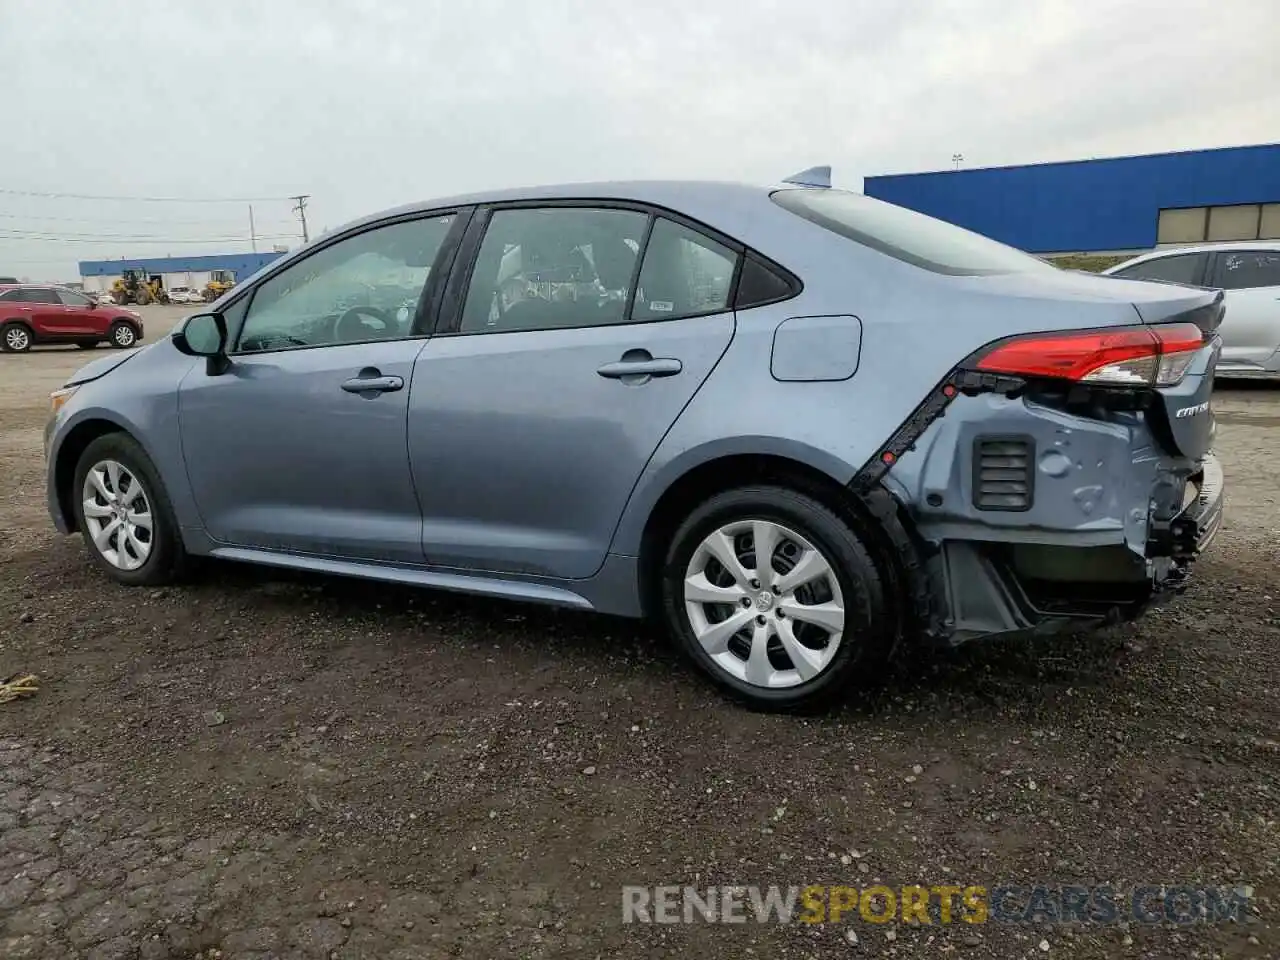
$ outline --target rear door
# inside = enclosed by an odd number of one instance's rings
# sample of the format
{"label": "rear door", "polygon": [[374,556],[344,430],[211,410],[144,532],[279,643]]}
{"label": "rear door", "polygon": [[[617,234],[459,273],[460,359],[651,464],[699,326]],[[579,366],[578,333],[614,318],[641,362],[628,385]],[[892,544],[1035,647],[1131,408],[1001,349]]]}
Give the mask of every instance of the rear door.
{"label": "rear door", "polygon": [[25,299],[31,308],[31,316],[38,336],[51,338],[73,335],[75,328],[74,322],[69,323],[66,310],[54,289],[43,287],[30,287],[25,290]]}
{"label": "rear door", "polygon": [[498,207],[475,219],[447,299],[455,305],[445,328],[429,341],[415,367],[409,410],[409,453],[423,513],[422,549],[431,564],[482,571],[521,572],[568,579],[589,577],[599,569],[631,490],[656,447],[720,359],[734,334],[734,316],[727,304],[741,252],[731,242],[635,206],[563,205]]}
{"label": "rear door", "polygon": [[1223,361],[1262,366],[1280,349],[1280,250],[1243,248],[1221,251],[1216,256],[1210,285],[1223,289],[1226,294],[1226,312],[1221,331],[1224,340]]}

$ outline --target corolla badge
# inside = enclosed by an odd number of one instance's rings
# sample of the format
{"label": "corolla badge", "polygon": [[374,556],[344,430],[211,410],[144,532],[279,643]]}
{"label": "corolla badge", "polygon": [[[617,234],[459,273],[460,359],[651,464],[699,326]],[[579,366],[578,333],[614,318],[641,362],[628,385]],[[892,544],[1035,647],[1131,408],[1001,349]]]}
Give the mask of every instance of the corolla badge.
{"label": "corolla badge", "polygon": [[1195,405],[1178,409],[1175,413],[1175,418],[1181,419],[1198,415],[1209,411],[1209,400]]}

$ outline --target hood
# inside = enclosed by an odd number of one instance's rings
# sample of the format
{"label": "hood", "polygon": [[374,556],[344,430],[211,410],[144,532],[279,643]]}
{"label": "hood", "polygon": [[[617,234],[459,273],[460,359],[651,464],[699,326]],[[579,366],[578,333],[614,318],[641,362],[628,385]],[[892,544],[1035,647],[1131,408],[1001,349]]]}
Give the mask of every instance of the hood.
{"label": "hood", "polygon": [[132,358],[151,348],[154,344],[144,346],[109,354],[93,361],[83,366],[67,379],[64,386],[71,386],[86,383],[97,379],[114,370]]}

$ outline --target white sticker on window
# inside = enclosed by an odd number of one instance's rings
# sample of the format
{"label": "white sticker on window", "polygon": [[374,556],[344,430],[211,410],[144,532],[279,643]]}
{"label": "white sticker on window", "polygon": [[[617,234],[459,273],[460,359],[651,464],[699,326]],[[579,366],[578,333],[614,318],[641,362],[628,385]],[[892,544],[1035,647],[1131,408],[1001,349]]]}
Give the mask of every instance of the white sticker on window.
{"label": "white sticker on window", "polygon": [[674,309],[674,303],[670,301],[655,301],[649,302],[649,309],[654,312],[672,312]]}

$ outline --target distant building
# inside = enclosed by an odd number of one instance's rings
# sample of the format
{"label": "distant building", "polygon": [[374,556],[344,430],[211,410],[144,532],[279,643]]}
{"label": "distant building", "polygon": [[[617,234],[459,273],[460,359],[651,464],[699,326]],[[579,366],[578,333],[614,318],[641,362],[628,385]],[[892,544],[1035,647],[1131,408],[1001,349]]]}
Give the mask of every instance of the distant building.
{"label": "distant building", "polygon": [[93,293],[108,291],[125,270],[139,270],[148,278],[159,276],[165,290],[178,285],[202,290],[216,272],[229,272],[236,283],[241,283],[262,268],[283,255],[285,251],[278,250],[271,252],[198,256],[80,261],[79,269],[84,291]]}
{"label": "distant building", "polygon": [[1280,143],[1139,156],[867,177],[864,184],[865,194],[934,216],[1037,254],[1074,253],[1129,253],[1169,244],[1280,238]]}

